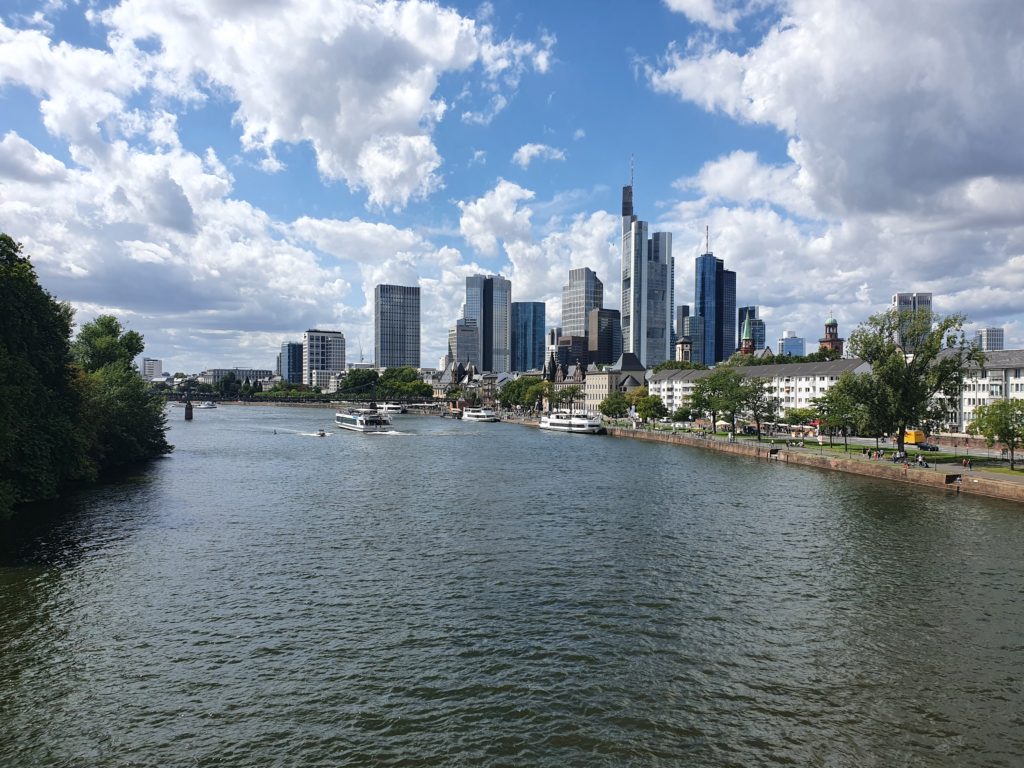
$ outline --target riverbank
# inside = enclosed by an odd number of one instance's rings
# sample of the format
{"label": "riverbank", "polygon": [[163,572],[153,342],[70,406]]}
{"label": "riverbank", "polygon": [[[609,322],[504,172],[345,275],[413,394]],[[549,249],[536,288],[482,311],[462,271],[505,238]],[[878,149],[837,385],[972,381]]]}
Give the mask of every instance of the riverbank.
{"label": "riverbank", "polygon": [[867,459],[858,453],[849,458],[814,452],[814,447],[797,448],[761,442],[739,441],[732,442],[715,438],[702,438],[686,433],[659,432],[618,427],[607,427],[609,435],[713,450],[770,461],[844,472],[926,487],[951,493],[964,493],[1024,503],[1024,478],[1003,479],[981,470],[965,471],[962,467],[952,464],[933,465],[927,469]]}

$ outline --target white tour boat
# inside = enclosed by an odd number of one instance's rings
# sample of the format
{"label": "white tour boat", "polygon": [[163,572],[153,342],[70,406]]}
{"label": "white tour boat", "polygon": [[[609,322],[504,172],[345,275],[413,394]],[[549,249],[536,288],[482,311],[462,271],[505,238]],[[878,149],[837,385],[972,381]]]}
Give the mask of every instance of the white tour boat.
{"label": "white tour boat", "polygon": [[391,403],[384,403],[377,406],[377,411],[382,414],[388,415],[401,414],[407,413],[407,407],[401,404]]}
{"label": "white tour boat", "polygon": [[345,412],[336,412],[335,421],[336,425],[343,429],[360,432],[387,432],[393,430],[391,419],[386,415],[370,409],[353,409]]}
{"label": "white tour boat", "polygon": [[497,422],[501,420],[492,409],[484,407],[475,408],[468,407],[463,410],[462,418],[464,421],[487,422]]}
{"label": "white tour boat", "polygon": [[590,415],[583,413],[553,412],[541,417],[539,428],[543,429],[562,432],[596,434],[602,432],[603,428],[600,417]]}
{"label": "white tour boat", "polygon": [[204,401],[193,405],[194,409],[212,409],[218,407],[215,403],[211,401]]}

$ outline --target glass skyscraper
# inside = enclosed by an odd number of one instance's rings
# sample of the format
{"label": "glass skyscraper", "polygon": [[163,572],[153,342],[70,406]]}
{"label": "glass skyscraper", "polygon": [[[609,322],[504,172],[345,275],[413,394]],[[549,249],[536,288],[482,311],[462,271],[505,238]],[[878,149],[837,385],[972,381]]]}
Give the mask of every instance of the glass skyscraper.
{"label": "glass skyscraper", "polygon": [[303,344],[299,342],[283,342],[281,348],[280,358],[281,362],[279,372],[284,382],[291,384],[303,384]]}
{"label": "glass skyscraper", "polygon": [[375,346],[375,366],[383,368],[410,366],[420,368],[420,287],[415,287],[380,284],[375,287],[375,313],[374,324]]}
{"label": "glass skyscraper", "polygon": [[724,269],[724,262],[709,251],[695,259],[695,315],[704,319],[702,359],[697,357],[697,345],[695,339],[693,346],[693,360],[710,366],[727,359],[735,352],[737,335],[736,324],[737,313],[736,304],[736,275],[734,271]]}
{"label": "glass skyscraper", "polygon": [[512,302],[511,307],[511,370],[517,372],[542,369],[545,361],[545,322],[546,306],[544,302]]}
{"label": "glass skyscraper", "polygon": [[479,332],[478,351],[479,369],[489,372],[508,372],[511,368],[511,282],[500,276],[471,275],[466,277],[466,300],[463,312],[464,319],[475,320]]}
{"label": "glass skyscraper", "polygon": [[587,316],[591,309],[603,307],[603,284],[591,269],[584,267],[570,270],[568,283],[562,288],[562,323],[563,335],[572,336],[587,336]]}
{"label": "glass skyscraper", "polygon": [[742,340],[742,334],[745,321],[749,318],[751,322],[751,326],[752,338],[755,350],[759,350],[765,348],[766,344],[766,329],[764,321],[758,317],[758,306],[747,306],[738,308],[737,323],[737,329],[740,336],[737,340],[736,344],[738,349]]}
{"label": "glass skyscraper", "polygon": [[623,339],[623,351],[635,354],[643,365],[649,368],[671,358],[671,341],[674,306],[674,264],[671,233],[654,233],[649,240],[647,222],[638,220],[633,211],[633,189],[630,185],[623,188],[622,203],[621,283],[622,297],[621,320]]}

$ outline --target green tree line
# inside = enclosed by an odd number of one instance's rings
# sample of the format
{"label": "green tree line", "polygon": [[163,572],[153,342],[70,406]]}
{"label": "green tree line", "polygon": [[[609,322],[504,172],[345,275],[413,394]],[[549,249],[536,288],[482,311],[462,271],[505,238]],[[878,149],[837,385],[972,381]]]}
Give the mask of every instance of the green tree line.
{"label": "green tree line", "polygon": [[124,330],[114,316],[102,316],[84,325],[72,342],[73,309],[42,289],[28,257],[22,255],[21,246],[6,234],[0,234],[0,453],[0,519],[12,516],[19,504],[57,497],[70,483],[89,483],[130,465],[168,453],[164,399],[153,392],[139,375],[133,359],[144,351],[142,335]]}

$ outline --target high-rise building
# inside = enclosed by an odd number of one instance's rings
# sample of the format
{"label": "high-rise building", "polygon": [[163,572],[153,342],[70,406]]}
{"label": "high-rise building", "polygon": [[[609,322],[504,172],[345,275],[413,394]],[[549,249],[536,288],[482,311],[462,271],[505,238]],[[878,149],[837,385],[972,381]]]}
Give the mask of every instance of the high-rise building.
{"label": "high-rise building", "polygon": [[545,322],[546,306],[544,302],[511,302],[511,370],[518,372],[541,369],[545,361]]}
{"label": "high-rise building", "polygon": [[686,337],[690,338],[690,346],[691,362],[704,364],[705,356],[705,318],[697,316],[688,316],[683,319],[682,333],[679,338]]}
{"label": "high-rise building", "polygon": [[1004,329],[997,327],[988,327],[976,331],[975,338],[975,345],[983,351],[1000,351],[1004,349]]}
{"label": "high-rise building", "polygon": [[[740,342],[742,342],[742,330],[747,319],[751,320],[750,328],[755,351],[766,347],[766,329],[764,321],[758,317],[758,306],[747,306],[738,308],[737,319],[737,326],[740,330],[741,334]],[[743,344],[739,343],[737,348]]]}
{"label": "high-rise building", "polygon": [[617,361],[622,353],[622,336],[620,314],[618,310],[599,308],[594,308],[588,314],[588,357],[590,363],[609,365]]}
{"label": "high-rise building", "polygon": [[467,367],[470,363],[479,369],[479,330],[475,319],[460,318],[456,322],[456,326],[449,330],[448,349],[448,355],[450,362],[456,365],[460,363]]}
{"label": "high-rise building", "polygon": [[927,313],[927,320],[930,321],[932,309],[932,293],[898,293],[892,296],[892,308],[902,313],[912,313],[913,317],[908,317],[901,319],[898,335],[898,341],[908,353],[916,348],[918,341],[912,338],[908,338],[908,325],[915,320],[918,313]]}
{"label": "high-rise building", "polygon": [[622,205],[621,283],[622,297],[621,322],[623,338],[623,351],[635,354],[642,364],[649,368],[671,358],[671,342],[674,307],[674,264],[671,233],[655,233],[648,239],[648,223],[637,219],[633,212],[633,186],[623,186]]}
{"label": "high-rise building", "polygon": [[582,336],[587,335],[587,318],[590,310],[603,307],[603,284],[591,269],[584,267],[569,270],[569,282],[562,288],[562,321],[563,335]]}
{"label": "high-rise building", "polygon": [[291,384],[303,384],[303,344],[299,342],[285,342],[281,344],[280,361],[280,368],[278,372],[284,382]]}
{"label": "high-rise building", "polygon": [[805,356],[805,340],[801,337],[797,337],[794,330],[784,330],[783,335],[778,341],[778,355],[783,356]]}
{"label": "high-rise building", "polygon": [[710,366],[729,358],[735,350],[737,341],[736,330],[736,273],[725,269],[723,260],[716,258],[709,250],[695,259],[695,299],[694,314],[704,319],[702,358],[698,356],[698,342],[693,337],[693,360]]}
{"label": "high-rise building", "polygon": [[478,352],[478,367],[483,371],[502,373],[511,370],[511,282],[500,276],[473,275],[466,278],[466,301],[463,311],[464,318],[475,320],[479,331]]}
{"label": "high-rise building", "polygon": [[683,335],[682,331],[685,318],[689,317],[690,312],[690,308],[688,304],[681,304],[676,306],[675,310],[676,316],[673,332],[673,348],[677,339]]}
{"label": "high-rise building", "polygon": [[152,381],[153,379],[162,377],[162,360],[144,357],[140,369],[140,373],[143,379],[147,381]]}
{"label": "high-rise building", "polygon": [[309,329],[303,335],[302,383],[312,386],[320,386],[317,382],[322,382],[331,375],[341,375],[345,370],[345,336],[339,331],[332,331]]}
{"label": "high-rise building", "polygon": [[375,287],[374,305],[375,365],[380,368],[409,366],[420,368],[420,288],[416,286],[401,286],[380,284]]}

